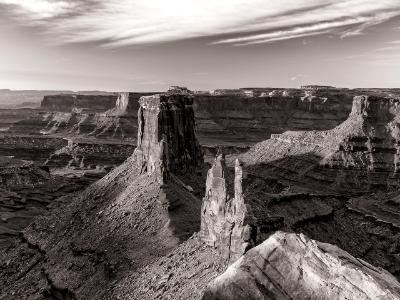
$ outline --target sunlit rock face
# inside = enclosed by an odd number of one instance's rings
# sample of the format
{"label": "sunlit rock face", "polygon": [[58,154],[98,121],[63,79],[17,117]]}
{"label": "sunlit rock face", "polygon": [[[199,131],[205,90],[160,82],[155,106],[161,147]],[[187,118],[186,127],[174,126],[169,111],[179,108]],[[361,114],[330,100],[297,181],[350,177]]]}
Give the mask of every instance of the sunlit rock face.
{"label": "sunlit rock face", "polygon": [[184,173],[194,169],[203,162],[203,156],[202,151],[196,137],[195,126],[194,113],[192,108],[193,100],[192,96],[181,94],[159,94],[161,95],[144,96],[139,100],[140,106],[138,113],[138,133],[137,146],[135,153],[139,168],[144,172],[152,173],[157,172],[163,173],[167,171]]}
{"label": "sunlit rock face", "polygon": [[400,284],[392,275],[383,269],[375,267],[360,259],[355,258],[348,253],[331,244],[322,243],[312,240],[301,234],[287,233],[278,231],[264,242],[258,246],[250,250],[210,284],[203,296],[203,300],[222,299],[238,300],[243,299],[294,299],[298,300],[313,299],[400,299]]}
{"label": "sunlit rock face", "polygon": [[230,190],[231,185],[228,185],[226,174],[226,168],[223,154],[219,153],[216,158],[213,165],[208,172],[206,186],[206,194],[203,200],[201,215],[201,229],[200,234],[203,241],[208,245],[215,247],[224,257],[230,261],[234,261],[239,257],[254,244],[254,237],[255,229],[252,224],[254,224],[253,219],[248,207],[245,205],[242,190],[242,167],[237,159],[235,163],[235,170],[233,191]]}

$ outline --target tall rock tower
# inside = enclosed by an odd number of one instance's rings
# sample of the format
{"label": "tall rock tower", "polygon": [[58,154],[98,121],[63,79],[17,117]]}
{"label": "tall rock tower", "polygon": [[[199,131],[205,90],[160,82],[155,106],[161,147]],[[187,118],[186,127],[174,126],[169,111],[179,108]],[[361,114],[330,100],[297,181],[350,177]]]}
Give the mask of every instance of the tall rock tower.
{"label": "tall rock tower", "polygon": [[254,246],[255,242],[254,234],[256,234],[255,221],[252,214],[244,201],[242,190],[242,167],[238,159],[235,163],[235,169],[234,186],[231,190],[227,181],[227,172],[223,153],[218,153],[213,165],[208,172],[206,186],[206,193],[202,203],[201,214],[201,227],[200,234],[203,241],[207,244],[214,247],[229,261],[234,261],[242,255],[250,248]]}
{"label": "tall rock tower", "polygon": [[138,134],[137,147],[134,154],[136,158],[139,169],[143,172],[151,173],[155,172],[159,173],[162,180],[168,177],[169,172],[178,173],[187,173],[203,163],[203,153],[196,137],[194,113],[192,106],[193,102],[193,96],[188,93],[180,93],[171,91],[167,93],[141,97],[139,101],[140,105],[138,113]]}

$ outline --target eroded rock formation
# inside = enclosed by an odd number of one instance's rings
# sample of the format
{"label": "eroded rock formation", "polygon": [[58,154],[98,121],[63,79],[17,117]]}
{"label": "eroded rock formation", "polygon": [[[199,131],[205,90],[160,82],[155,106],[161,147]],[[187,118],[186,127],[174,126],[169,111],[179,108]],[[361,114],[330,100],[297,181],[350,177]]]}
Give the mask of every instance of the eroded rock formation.
{"label": "eroded rock formation", "polygon": [[213,165],[208,172],[206,186],[206,193],[202,203],[201,216],[201,237],[205,243],[216,248],[223,256],[230,261],[234,261],[247,251],[250,247],[254,245],[255,223],[254,219],[244,201],[242,187],[242,168],[238,159],[236,160],[235,169],[233,193],[232,194],[231,185],[227,183],[226,167],[223,153],[219,153],[216,158]]}
{"label": "eroded rock formation", "polygon": [[[57,205],[49,213],[38,218],[21,234],[21,239],[1,253],[0,268],[0,285],[5,288],[0,290],[0,298],[40,298],[42,294],[49,298],[90,299],[115,299],[112,295],[116,282],[143,272],[143,268],[171,252],[200,229],[200,199],[196,198],[194,188],[189,188],[184,178],[189,177],[196,179],[197,172],[187,173],[201,163],[202,159],[200,148],[195,135],[195,126],[190,95],[169,94],[142,98],[140,113],[141,135],[138,144],[138,151],[119,166],[81,193],[60,199]],[[162,178],[156,171],[158,167],[162,173]]]}
{"label": "eroded rock formation", "polygon": [[9,187],[24,186],[28,185],[33,186],[46,182],[50,179],[50,174],[44,170],[39,168],[29,161],[18,160],[0,156],[0,188],[8,189]]}
{"label": "eroded rock formation", "polygon": [[322,243],[312,240],[301,234],[277,232],[260,245],[250,250],[246,254],[233,264],[221,275],[214,280],[204,294],[203,300],[220,299],[229,299],[233,300],[246,299],[295,299],[299,300],[306,299],[400,299],[400,284],[392,275],[383,269],[375,267],[360,259],[355,258],[348,253],[333,245]]}
{"label": "eroded rock formation", "polygon": [[157,172],[164,175],[164,171],[179,172],[185,173],[199,166],[203,161],[203,154],[196,137],[194,113],[192,107],[193,99],[190,95],[178,94],[161,94],[152,96],[144,96],[139,100],[140,104],[138,115],[139,128],[138,132],[137,147],[134,154],[135,155],[140,171],[150,173]]}
{"label": "eroded rock formation", "polygon": [[300,185],[314,189],[324,190],[328,188],[332,191],[369,191],[398,189],[400,182],[400,176],[398,172],[398,165],[400,149],[398,143],[399,139],[400,115],[399,100],[374,96],[356,96],[353,101],[352,111],[345,122],[331,130],[325,131],[306,131],[288,132],[278,135],[272,135],[271,139],[257,144],[241,157],[244,163],[252,168],[251,172],[255,172],[264,176],[274,176],[278,175],[292,185]]}

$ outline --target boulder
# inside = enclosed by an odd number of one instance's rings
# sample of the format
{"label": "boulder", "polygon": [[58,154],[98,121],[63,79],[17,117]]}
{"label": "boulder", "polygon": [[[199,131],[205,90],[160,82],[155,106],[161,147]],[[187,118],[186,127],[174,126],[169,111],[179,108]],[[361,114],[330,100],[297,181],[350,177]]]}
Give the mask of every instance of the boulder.
{"label": "boulder", "polygon": [[348,253],[331,244],[322,243],[312,240],[301,234],[277,232],[259,246],[250,250],[210,284],[203,295],[203,300],[220,299],[238,300],[243,299],[293,299],[300,300],[305,299],[356,299],[360,300],[375,299],[400,299],[400,283],[389,273],[383,269],[375,267],[360,259],[355,258]]}

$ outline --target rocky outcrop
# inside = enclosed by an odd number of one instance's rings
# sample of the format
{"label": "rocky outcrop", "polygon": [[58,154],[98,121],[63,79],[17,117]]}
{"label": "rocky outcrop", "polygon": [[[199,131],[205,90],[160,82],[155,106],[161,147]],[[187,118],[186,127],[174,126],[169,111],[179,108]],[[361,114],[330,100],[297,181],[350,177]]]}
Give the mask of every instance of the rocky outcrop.
{"label": "rocky outcrop", "polygon": [[[316,92],[310,97],[304,97],[304,91],[296,89],[244,89],[234,93],[195,94],[193,106],[201,143],[205,145],[230,145],[240,143],[248,145],[270,137],[274,133],[281,133],[288,130],[309,130],[313,129],[322,130],[330,129],[345,120],[351,108],[351,100],[354,93],[350,90],[342,90],[338,89]],[[37,133],[41,132],[49,134],[60,133],[72,135],[81,134],[90,134],[94,136],[105,137],[110,136],[127,138],[131,132],[135,137],[137,131],[136,122],[138,106],[137,100],[144,95],[152,95],[148,93],[129,93],[127,104],[120,106],[121,102],[121,96],[126,94],[109,93],[105,95],[63,94],[45,96],[41,104],[41,114],[12,125],[11,131],[17,133]],[[174,93],[180,92],[189,93],[185,89],[175,87]],[[249,90],[254,93],[254,97],[250,97],[243,92]],[[126,111],[116,116],[115,111]]]}
{"label": "rocky outcrop", "polygon": [[0,135],[0,156],[11,156],[17,159],[30,160],[40,165],[46,162],[50,155],[56,151],[68,145],[68,141],[60,137],[45,137],[41,136],[19,135],[14,135],[7,133],[9,134]]}
{"label": "rocky outcrop", "polygon": [[194,113],[192,107],[193,99],[191,95],[177,94],[161,94],[152,96],[144,96],[139,100],[140,106],[138,114],[138,118],[139,126],[137,144],[134,155],[137,161],[139,169],[143,172],[151,173],[156,172],[163,176],[168,172],[187,172],[199,166],[203,161],[203,154],[196,137]]}
{"label": "rocky outcrop", "polygon": [[263,95],[251,98],[242,95],[196,95],[194,103],[195,116],[198,127],[201,145],[237,145],[241,144],[248,145],[267,139],[273,134],[279,134],[289,130],[326,130],[334,128],[346,119],[351,110],[352,99],[355,94],[351,91],[345,91],[337,89],[328,91],[320,91],[306,97],[304,91],[295,89],[285,90],[264,89]]}
{"label": "rocky outcrop", "polygon": [[12,159],[5,157],[0,157],[0,188],[7,189],[10,187],[23,186],[29,185],[32,186],[46,182],[50,179],[50,174],[44,170],[37,167],[32,162],[20,160]]}
{"label": "rocky outcrop", "polygon": [[95,140],[89,140],[69,139],[67,145],[49,155],[44,164],[45,166],[49,167],[51,171],[62,171],[62,169],[87,170],[97,170],[104,175],[104,172],[108,171],[119,165],[132,155],[135,148],[133,144],[121,141],[119,142],[105,141],[99,142]]}
{"label": "rocky outcrop", "polygon": [[13,134],[46,135],[52,136],[57,135],[61,135],[65,137],[72,137],[81,136],[102,139],[114,139],[135,140],[137,132],[137,111],[139,107],[138,100],[142,95],[146,95],[149,93],[115,93],[106,95],[68,95],[64,94],[48,96],[43,99],[41,107],[36,113],[21,121],[13,124],[8,131]]}
{"label": "rocky outcrop", "polygon": [[[195,169],[202,161],[200,148],[195,135],[195,126],[191,104],[192,99],[189,95],[175,94],[166,94],[141,98],[140,121],[141,133],[138,144],[138,151],[119,166],[79,194],[63,199],[59,207],[52,209],[49,213],[38,218],[23,232],[21,240],[0,255],[0,285],[5,288],[0,290],[0,298],[36,298],[46,295],[50,298],[95,299],[113,299],[110,294],[118,281],[138,273],[161,257],[173,252],[184,241],[200,229],[200,199],[196,198],[194,188],[190,188],[186,182],[187,177],[196,181],[200,178]],[[162,170],[162,178],[155,170]]]}
{"label": "rocky outcrop", "polygon": [[202,203],[201,216],[201,229],[200,234],[202,239],[205,243],[218,249],[222,256],[229,261],[233,261],[238,258],[254,245],[255,222],[249,209],[244,202],[242,187],[242,168],[239,161],[236,159],[233,191],[231,190],[232,186],[228,185],[226,169],[223,153],[219,153],[216,158],[213,165],[208,172],[206,186],[206,193]]}
{"label": "rocky outcrop", "polygon": [[254,172],[269,177],[278,175],[281,179],[296,185],[314,189],[349,192],[353,191],[386,190],[397,189],[400,184],[400,177],[398,171],[398,165],[400,149],[398,145],[399,138],[400,118],[399,100],[374,96],[355,96],[352,109],[346,121],[329,131],[307,131],[289,132],[279,135],[272,135],[270,140],[257,144],[241,157],[244,163],[250,167],[249,172]]}
{"label": "rocky outcrop", "polygon": [[360,259],[354,258],[348,253],[332,245],[314,241],[301,234],[277,232],[260,245],[250,250],[222,274],[213,281],[203,295],[203,300],[221,299],[307,299],[400,299],[400,284],[391,274],[381,268],[377,268]]}

